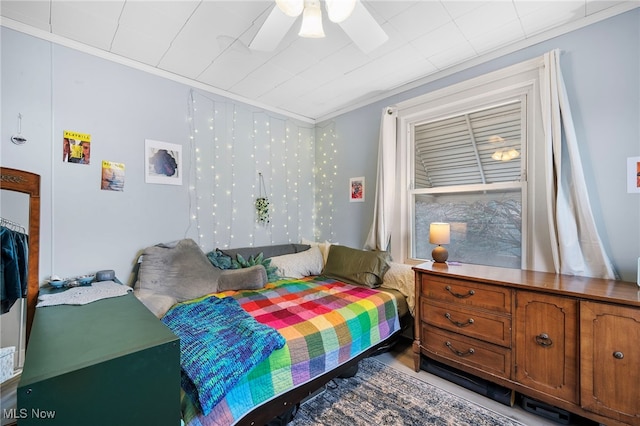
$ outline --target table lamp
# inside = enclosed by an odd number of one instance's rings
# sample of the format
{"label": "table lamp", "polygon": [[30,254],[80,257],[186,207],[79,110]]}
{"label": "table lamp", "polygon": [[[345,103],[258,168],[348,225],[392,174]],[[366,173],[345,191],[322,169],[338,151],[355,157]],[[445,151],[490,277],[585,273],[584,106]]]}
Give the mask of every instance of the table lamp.
{"label": "table lamp", "polygon": [[434,248],[432,252],[432,258],[437,263],[445,263],[448,257],[448,252],[446,248],[442,247],[442,244],[450,244],[450,223],[440,223],[436,222],[430,224],[429,241],[432,244],[437,244],[437,247]]}

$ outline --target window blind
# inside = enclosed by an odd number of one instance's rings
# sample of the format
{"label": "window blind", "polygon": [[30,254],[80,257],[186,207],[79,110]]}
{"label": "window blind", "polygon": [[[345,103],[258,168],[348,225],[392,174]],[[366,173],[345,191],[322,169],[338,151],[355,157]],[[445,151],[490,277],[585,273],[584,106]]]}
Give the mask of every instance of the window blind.
{"label": "window blind", "polygon": [[522,150],[522,102],[518,100],[509,103],[417,125],[414,130],[414,189],[451,186],[520,181]]}

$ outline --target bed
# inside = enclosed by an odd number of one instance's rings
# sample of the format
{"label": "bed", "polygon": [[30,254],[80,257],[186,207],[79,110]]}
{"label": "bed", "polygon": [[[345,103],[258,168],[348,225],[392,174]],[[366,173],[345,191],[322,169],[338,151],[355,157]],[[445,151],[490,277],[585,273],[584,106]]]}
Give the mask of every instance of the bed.
{"label": "bed", "polygon": [[358,360],[390,345],[400,334],[404,324],[411,324],[413,273],[409,266],[393,263],[387,253],[366,251],[330,244],[289,244],[231,250],[218,250],[205,254],[189,239],[144,249],[136,276],[135,295],[181,339],[182,389],[181,405],[182,417],[186,425],[286,424],[301,401],[336,376],[356,374]]}

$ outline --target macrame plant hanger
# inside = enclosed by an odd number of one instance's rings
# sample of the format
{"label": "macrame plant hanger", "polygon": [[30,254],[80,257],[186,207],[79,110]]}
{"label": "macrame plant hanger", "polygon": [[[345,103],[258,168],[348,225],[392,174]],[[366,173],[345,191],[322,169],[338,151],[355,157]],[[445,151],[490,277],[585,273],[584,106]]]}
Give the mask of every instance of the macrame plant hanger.
{"label": "macrame plant hanger", "polygon": [[259,196],[256,200],[255,204],[258,218],[258,222],[265,226],[267,226],[270,222],[270,217],[269,210],[270,204],[269,200],[266,195],[266,189],[262,173],[259,173]]}

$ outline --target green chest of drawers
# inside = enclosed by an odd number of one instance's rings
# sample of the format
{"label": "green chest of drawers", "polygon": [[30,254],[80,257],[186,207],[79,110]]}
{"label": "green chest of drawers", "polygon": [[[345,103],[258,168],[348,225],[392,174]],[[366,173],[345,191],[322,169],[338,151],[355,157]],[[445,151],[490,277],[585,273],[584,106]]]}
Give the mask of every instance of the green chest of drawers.
{"label": "green chest of drawers", "polygon": [[16,417],[19,425],[125,425],[167,425],[176,426],[180,424],[180,340],[132,295],[124,296],[106,299],[80,306],[62,305],[37,309],[29,342],[24,368],[18,389]]}

